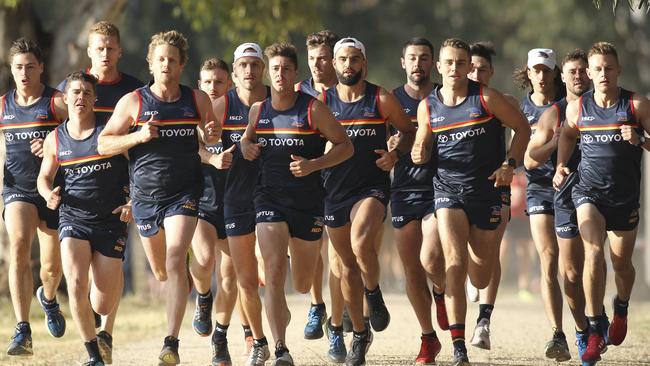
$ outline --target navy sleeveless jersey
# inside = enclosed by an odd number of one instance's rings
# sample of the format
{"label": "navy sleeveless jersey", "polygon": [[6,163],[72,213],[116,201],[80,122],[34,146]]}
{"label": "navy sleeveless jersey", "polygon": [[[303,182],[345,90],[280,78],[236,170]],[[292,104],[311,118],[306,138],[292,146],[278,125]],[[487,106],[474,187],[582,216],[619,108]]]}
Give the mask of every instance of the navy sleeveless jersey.
{"label": "navy sleeveless jersey", "polygon": [[642,148],[633,145],[623,139],[620,130],[621,125],[630,125],[636,128],[639,134],[644,133],[636,119],[632,100],[633,92],[621,88],[618,101],[614,106],[607,108],[598,107],[594,99],[593,90],[586,92],[580,99],[580,109],[577,126],[581,135],[581,143],[582,157],[578,169],[580,182],[576,185],[583,191],[595,195],[601,204],[612,207],[633,205],[638,207],[640,195],[641,165]]}
{"label": "navy sleeveless jersey", "polygon": [[51,87],[45,86],[43,93],[37,101],[28,106],[20,106],[15,102],[16,89],[12,90],[0,98],[0,126],[4,134],[6,149],[6,159],[4,167],[4,187],[21,189],[22,192],[37,194],[36,182],[42,159],[31,153],[30,141],[39,138],[43,139],[60,124],[56,117],[54,110],[54,97],[57,91]]}
{"label": "navy sleeveless jersey", "polygon": [[124,155],[120,154],[111,156],[100,155],[97,150],[97,137],[106,125],[97,125],[91,135],[80,141],[70,136],[67,129],[69,122],[65,122],[55,130],[56,144],[56,158],[64,178],[64,186],[60,210],[62,217],[96,223],[115,216],[112,211],[121,205],[125,204],[128,193],[128,162]]}
{"label": "navy sleeveless jersey", "polygon": [[[526,175],[528,182],[527,189],[530,191],[544,191],[553,192],[552,180],[555,172],[555,166],[553,162],[556,161],[556,152],[554,152],[549,160],[539,167],[531,170],[526,169]],[[538,106],[530,99],[531,93],[528,93],[526,97],[521,101],[520,107],[527,119],[531,128],[531,133],[534,134],[540,117],[545,111],[553,105],[553,102],[542,106]]]}
{"label": "navy sleeveless jersey", "polygon": [[[567,183],[562,186],[559,191],[555,192],[554,200],[556,208],[560,205],[562,207],[573,207],[572,196],[572,189],[575,184],[569,184]],[[580,136],[576,141],[576,145],[570,158],[566,165],[569,169],[572,175],[577,174],[576,171],[581,158],[580,143]],[[559,101],[555,102],[552,107],[557,109],[558,117],[556,124],[556,128],[562,128],[566,122],[566,108],[568,103],[565,97]],[[557,166],[557,155],[553,154],[552,158],[553,166]],[[577,182],[576,178],[569,178],[566,182]]]}
{"label": "navy sleeveless jersey", "polygon": [[483,86],[470,80],[467,97],[460,104],[453,106],[448,106],[443,103],[438,94],[440,89],[435,89],[427,98],[427,105],[429,116],[429,124],[436,140],[438,161],[438,168],[434,180],[434,187],[436,194],[443,194],[483,199],[498,195],[494,185],[494,181],[487,178],[503,163],[503,157],[498,147],[503,138],[501,124],[487,108],[482,96]]}
{"label": "navy sleeveless jersey", "polygon": [[301,92],[308,94],[316,98],[322,93],[313,87],[313,78],[311,77],[309,78],[304,80],[299,84],[299,88]]}
{"label": "navy sleeveless jersey", "polygon": [[[210,164],[202,163],[202,168],[204,183],[203,193],[200,199],[200,205],[213,209],[217,209],[223,205],[224,190],[226,173],[227,170],[220,170]],[[205,147],[208,152],[215,154],[219,154],[223,152],[223,144],[219,141],[217,144],[211,145],[206,145]]]}
{"label": "navy sleeveless jersey", "polygon": [[[121,72],[117,80],[109,82],[98,82],[96,86],[96,93],[97,99],[94,106],[94,110],[98,123],[105,123],[111,116],[117,103],[121,97],[143,86],[142,82],[136,78],[130,75]],[[63,92],[65,90],[66,80],[63,80],[57,87],[57,89]],[[84,72],[88,73],[89,69]]]}
{"label": "navy sleeveless jersey", "polygon": [[290,207],[298,207],[313,206],[312,202],[316,201],[322,206],[323,191],[320,172],[314,172],[304,177],[294,177],[289,168],[292,154],[308,159],[313,159],[323,155],[325,148],[325,141],[318,130],[313,129],[312,124],[310,110],[315,99],[306,93],[298,92],[294,106],[287,110],[279,111],[273,109],[270,97],[265,100],[261,106],[259,118],[254,124],[258,143],[262,144],[261,154],[259,158],[260,172],[256,192],[271,195],[282,196],[283,203]]}
{"label": "navy sleeveless jersey", "polygon": [[[432,180],[435,173],[436,163],[435,155],[426,163],[422,165],[418,165],[414,164],[409,153],[400,157],[393,169],[393,178],[391,186],[391,192],[404,191],[433,191]],[[403,85],[393,90],[393,94],[396,96],[407,115],[416,128],[418,127],[417,116],[417,111],[420,101],[409,96]],[[393,134],[395,131],[391,128]]]}
{"label": "navy sleeveless jersey", "polygon": [[159,131],[159,137],[153,139],[146,143],[137,145],[129,150],[130,164],[129,164],[132,183],[131,193],[133,198],[143,201],[156,202],[174,198],[178,195],[190,191],[200,192],[202,188],[202,179],[200,158],[198,154],[198,136],[197,127],[201,119],[200,113],[195,101],[194,92],[190,87],[180,85],[181,97],[175,102],[165,102],[158,99],[148,85],[135,90],[140,100],[140,104],[136,123],[132,130],[137,132],[153,115],[155,121],[160,122]]}
{"label": "navy sleeveless jersey", "polygon": [[[224,149],[230,148],[233,144],[236,145],[231,166],[226,172],[224,192],[224,203],[231,205],[241,205],[252,206],[253,202],[253,196],[257,180],[258,170],[258,160],[250,161],[243,158],[240,146],[240,142],[248,124],[250,107],[244,104],[238,96],[235,87],[226,93],[224,97],[226,104],[222,118],[222,134],[221,139]],[[267,95],[271,94],[267,86]]]}
{"label": "navy sleeveless jersey", "polygon": [[339,202],[372,188],[378,188],[388,190],[390,185],[389,173],[382,170],[376,165],[376,161],[380,156],[373,151],[377,149],[387,150],[386,140],[387,136],[386,121],[381,111],[379,101],[380,87],[366,81],[365,94],[359,101],[349,103],[344,102],[339,98],[337,88],[332,88],[325,91],[325,101],[338,121],[342,124],[354,146],[354,155],[349,159],[336,166],[324,170],[323,174],[326,197],[330,201]]}

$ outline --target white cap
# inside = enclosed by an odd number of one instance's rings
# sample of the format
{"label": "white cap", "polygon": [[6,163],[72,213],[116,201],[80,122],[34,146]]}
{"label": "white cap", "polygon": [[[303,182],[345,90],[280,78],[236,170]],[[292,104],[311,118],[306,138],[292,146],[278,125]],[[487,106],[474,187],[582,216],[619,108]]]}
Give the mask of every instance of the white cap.
{"label": "white cap", "polygon": [[255,57],[263,60],[263,56],[261,48],[258,44],[250,42],[244,43],[238,46],[234,52],[234,58],[233,62],[236,62],[239,58],[244,57]]}
{"label": "white cap", "polygon": [[351,37],[346,37],[341,39],[335,44],[333,52],[335,56],[341,48],[347,47],[351,47],[360,50],[364,57],[365,58],[366,57],[365,48],[362,42],[361,42],[355,38]]}
{"label": "white cap", "polygon": [[528,55],[527,65],[530,69],[536,65],[544,65],[553,70],[556,65],[555,54],[552,49],[540,48],[537,48],[529,50]]}

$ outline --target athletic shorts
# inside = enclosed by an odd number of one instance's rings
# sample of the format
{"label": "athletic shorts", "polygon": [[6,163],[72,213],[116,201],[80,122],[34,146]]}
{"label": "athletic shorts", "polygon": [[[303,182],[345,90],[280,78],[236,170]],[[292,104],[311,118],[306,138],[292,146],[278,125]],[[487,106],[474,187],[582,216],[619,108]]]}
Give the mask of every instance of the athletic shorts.
{"label": "athletic shorts", "polygon": [[222,212],[207,210],[203,210],[200,206],[198,213],[198,218],[212,225],[215,229],[219,240],[223,240],[227,238],[226,233],[224,216]]}
{"label": "athletic shorts", "polygon": [[530,216],[530,215],[541,214],[554,215],[554,190],[546,191],[533,191],[527,190],[526,194],[527,200],[527,205],[526,214]]}
{"label": "athletic shorts", "polygon": [[491,199],[481,199],[466,197],[437,194],[435,198],[435,207],[436,211],[445,208],[458,208],[463,209],[469,221],[470,225],[473,225],[482,230],[495,230],[501,222],[501,212],[502,204],[500,196],[496,196]]}
{"label": "athletic shorts", "polygon": [[65,238],[72,238],[89,241],[92,252],[96,251],[107,257],[118,258],[124,260],[127,238],[127,224],[120,221],[116,214],[116,219],[94,224],[79,221],[72,218],[62,218],[59,228],[59,240],[61,241]]}
{"label": "athletic shorts", "polygon": [[255,221],[256,213],[252,202],[249,204],[234,204],[224,203],[224,213],[225,231],[227,237],[247,235],[255,232]]}
{"label": "athletic shorts", "polygon": [[579,191],[574,190],[574,202],[576,209],[581,205],[589,203],[595,205],[598,210],[603,216],[605,219],[607,231],[630,231],[636,228],[639,222],[638,204],[632,205],[614,207],[610,206],[606,206],[598,203],[594,197]]}
{"label": "athletic shorts", "polygon": [[[40,222],[41,221],[45,221],[47,227],[53,230],[57,230],[59,226],[59,211],[47,208],[46,202],[39,194],[27,193],[14,187],[4,187],[2,193],[4,207],[13,202],[24,202],[32,204],[36,207]],[[1,216],[4,218],[4,208]]]}
{"label": "athletic shorts", "polygon": [[255,222],[260,223],[287,222],[290,236],[307,241],[315,241],[321,239],[324,225],[323,220],[323,209],[322,205],[315,205],[314,209],[300,210],[280,205],[277,199],[271,199],[262,195],[255,198],[256,215]]}
{"label": "athletic shorts", "polygon": [[391,208],[391,219],[393,227],[397,229],[402,228],[410,222],[416,220],[420,221],[429,214],[434,214],[435,210],[433,192],[429,191],[402,191],[398,192],[392,192],[390,204]]}
{"label": "athletic shorts", "polygon": [[386,216],[386,210],[389,200],[389,188],[369,188],[369,189],[340,202],[331,202],[325,199],[325,213],[324,222],[326,226],[335,228],[345,226],[350,220],[350,216],[353,206],[358,202],[365,198],[372,197],[378,200],[384,207],[384,220]]}
{"label": "athletic shorts", "polygon": [[556,235],[561,238],[568,239],[572,239],[579,235],[576,211],[571,196],[572,189],[578,180],[578,175],[576,172],[572,172],[568,177],[565,183],[560,190],[555,192],[554,198],[555,218],[554,216],[555,223],[554,223]]}
{"label": "athletic shorts", "polygon": [[164,229],[164,219],[168,217],[179,215],[194,217],[198,217],[198,194],[192,192],[188,192],[172,200],[157,203],[149,202],[144,202],[133,199],[132,204],[132,214],[138,229],[141,236],[146,237],[150,237],[156,234],[160,229]]}

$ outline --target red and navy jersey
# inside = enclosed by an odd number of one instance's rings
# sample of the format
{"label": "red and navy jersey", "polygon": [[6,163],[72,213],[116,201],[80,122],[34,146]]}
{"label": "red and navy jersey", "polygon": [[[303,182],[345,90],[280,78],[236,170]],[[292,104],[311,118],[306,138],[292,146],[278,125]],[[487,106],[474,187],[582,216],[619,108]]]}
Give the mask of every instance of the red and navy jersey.
{"label": "red and navy jersey", "polygon": [[[235,87],[225,94],[225,105],[224,114],[222,117],[222,133],[221,140],[223,145],[223,149],[227,150],[234,144],[236,147],[233,153],[233,159],[230,167],[226,172],[224,194],[224,203],[231,205],[244,205],[251,206],[253,203],[253,196],[257,180],[258,170],[258,160],[251,161],[244,159],[241,151],[240,142],[248,125],[250,106],[244,104],[238,96]],[[267,95],[270,95],[270,91],[267,86]]]}
{"label": "red and navy jersey", "polygon": [[287,110],[279,111],[273,109],[270,96],[261,104],[259,117],[254,125],[258,143],[262,145],[259,161],[260,172],[257,187],[257,192],[286,197],[287,202],[283,201],[287,206],[296,208],[308,205],[310,201],[319,201],[322,205],[323,191],[320,172],[314,172],[304,177],[296,177],[290,171],[289,166],[292,161],[291,155],[301,156],[306,159],[314,159],[324,155],[325,141],[318,130],[313,128],[311,117],[311,106],[315,100],[312,96],[298,91],[295,105]]}
{"label": "red and navy jersey", "polygon": [[644,132],[637,121],[632,100],[634,93],[621,88],[616,105],[606,108],[599,107],[594,100],[593,90],[587,92],[579,98],[580,110],[577,121],[577,127],[580,131],[582,156],[578,169],[579,175],[579,180],[578,186],[584,191],[589,192],[597,196],[601,204],[613,207],[617,206],[638,205],[640,194],[641,164],[642,148],[633,145],[623,139],[620,130],[621,126],[626,125],[633,126],[640,135]]}
{"label": "red and navy jersey", "polygon": [[[299,85],[299,91],[310,95],[316,98],[322,93],[316,89],[312,86],[314,85],[312,76],[310,78],[303,80]],[[333,87],[329,88],[332,89]]]}
{"label": "red and navy jersey", "polygon": [[[542,191],[553,192],[552,180],[555,172],[555,166],[553,162],[556,161],[556,152],[554,152],[551,158],[539,167],[531,170],[526,169],[526,175],[528,182],[527,191]],[[528,93],[526,97],[521,101],[520,106],[521,109],[527,119],[531,129],[531,133],[534,135],[540,116],[555,103],[550,103],[542,106],[538,106],[530,99],[531,93]]]}
{"label": "red and navy jersey", "polygon": [[333,167],[324,170],[323,174],[326,197],[330,202],[339,202],[373,188],[388,190],[390,184],[389,173],[378,168],[375,161],[381,156],[374,152],[375,149],[387,149],[386,141],[387,137],[386,119],[381,111],[379,98],[381,87],[365,81],[365,95],[357,101],[348,103],[341,100],[335,87],[324,91],[325,101],[336,118],[346,130],[347,134],[354,146],[354,155],[349,159]]}
{"label": "red and navy jersey", "polygon": [[181,97],[175,102],[164,102],[151,93],[150,84],[134,91],[139,99],[139,108],[137,118],[131,131],[139,131],[144,124],[153,116],[154,120],[162,124],[158,128],[159,137],[142,144],[138,144],[129,150],[130,164],[130,172],[132,181],[131,196],[137,200],[157,202],[171,199],[184,192],[202,190],[202,178],[200,158],[198,154],[198,134],[197,127],[201,120],[200,112],[196,103],[193,89],[180,84]]}
{"label": "red and navy jersey", "polygon": [[[391,186],[391,192],[406,191],[433,191],[433,178],[436,168],[436,159],[434,155],[427,163],[420,165],[414,164],[409,153],[399,158],[393,169],[393,178]],[[402,107],[414,126],[418,128],[417,111],[420,100],[416,100],[409,96],[403,85],[393,90],[393,93],[399,101]],[[396,133],[392,127],[391,133]]]}
{"label": "red and navy jersey", "polygon": [[[200,199],[200,205],[214,209],[221,208],[223,204],[225,181],[227,170],[220,170],[210,164],[202,163],[203,181],[203,194]],[[217,144],[211,145],[206,145],[205,147],[208,152],[215,154],[219,154],[223,152],[223,144],[219,141]]]}
{"label": "red and navy jersey", "polygon": [[[142,82],[136,78],[130,75],[121,72],[118,79],[110,82],[103,82],[99,81],[96,85],[96,93],[97,99],[94,106],[94,110],[98,123],[105,123],[111,116],[117,103],[121,97],[143,86]],[[66,79],[57,86],[58,90],[64,92],[66,84]],[[89,73],[89,69],[84,72]]]}
{"label": "red and navy jersey", "polygon": [[5,187],[17,188],[24,192],[37,194],[36,182],[40,169],[42,159],[31,153],[30,141],[39,138],[43,139],[60,124],[54,109],[54,98],[57,92],[54,88],[45,86],[43,93],[37,101],[28,106],[20,106],[15,102],[16,90],[11,90],[0,98],[0,128],[3,132],[6,146],[6,157],[3,182]]}
{"label": "red and navy jersey", "polygon": [[446,106],[439,97],[439,88],[435,89],[427,98],[427,107],[429,118],[429,124],[435,140],[438,165],[434,181],[434,189],[436,194],[444,194],[465,197],[486,198],[487,195],[497,195],[493,180],[487,178],[503,163],[503,157],[498,147],[502,140],[502,132],[501,123],[488,109],[483,98],[483,85],[470,80],[466,98],[460,104],[453,106]]}
{"label": "red and navy jersey", "polygon": [[106,125],[97,125],[91,135],[82,140],[78,140],[71,137],[67,129],[69,120],[55,129],[56,145],[56,158],[65,182],[60,209],[61,216],[74,220],[80,220],[91,223],[98,223],[114,217],[113,210],[127,202],[129,180],[127,159],[121,154],[110,156],[99,154],[97,150],[97,138]]}

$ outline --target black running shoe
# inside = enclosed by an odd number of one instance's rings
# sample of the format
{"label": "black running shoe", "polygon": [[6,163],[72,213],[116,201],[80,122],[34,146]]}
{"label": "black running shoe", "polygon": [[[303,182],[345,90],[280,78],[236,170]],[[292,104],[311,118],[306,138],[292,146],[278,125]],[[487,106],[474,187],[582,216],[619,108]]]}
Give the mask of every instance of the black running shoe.
{"label": "black running shoe", "polygon": [[49,301],[45,298],[43,286],[41,286],[37,289],[36,296],[46,316],[45,320],[48,331],[54,337],[58,338],[64,335],[66,327],[65,319],[55,298]]}
{"label": "black running shoe", "polygon": [[193,320],[192,325],[196,333],[203,337],[206,337],[210,335],[212,331],[211,315],[213,302],[213,297],[211,292],[206,296],[196,295],[196,306]]}
{"label": "black running shoe", "polygon": [[32,356],[33,354],[31,332],[30,328],[29,323],[25,322],[21,322],[16,325],[15,332],[11,339],[11,341],[7,350],[7,354],[11,356]]}
{"label": "black running shoe", "polygon": [[112,336],[108,332],[104,331],[100,331],[97,335],[97,341],[100,354],[105,364],[112,364]]}
{"label": "black running shoe", "polygon": [[167,336],[164,340],[164,344],[159,357],[159,366],[167,366],[176,365],[180,363],[180,358],[178,353],[179,341],[178,339],[172,336]]}
{"label": "black running shoe", "polygon": [[215,332],[212,338],[211,345],[213,354],[212,361],[212,366],[230,366],[232,363],[228,348],[228,343],[226,337],[214,337]]}
{"label": "black running shoe", "polygon": [[471,366],[468,359],[467,352],[466,350],[454,349],[454,352],[451,364],[451,366]]}
{"label": "black running shoe", "polygon": [[345,333],[349,333],[353,332],[353,326],[352,321],[346,307],[344,310],[342,318],[342,322],[343,330]]}
{"label": "black running shoe", "polygon": [[93,358],[91,358],[82,365],[84,366],[103,366],[106,364],[100,360],[97,360]]}
{"label": "black running shoe", "polygon": [[310,308],[308,315],[308,321],[304,329],[304,338],[309,340],[318,339],[322,338],[324,334],[323,327],[325,323],[327,318],[327,314],[324,306],[321,307],[313,305]]}
{"label": "black running shoe", "polygon": [[381,291],[378,285],[377,289],[372,292],[365,288],[365,296],[367,300],[369,312],[370,323],[373,329],[374,330],[380,332],[387,328],[390,322],[390,313],[385,305]]}
{"label": "black running shoe", "polygon": [[346,366],[361,366],[365,365],[365,357],[369,348],[372,343],[373,339],[373,335],[372,331],[367,327],[364,332],[360,334],[355,333],[352,340],[351,344],[351,348],[346,357],[345,362]]}

